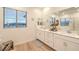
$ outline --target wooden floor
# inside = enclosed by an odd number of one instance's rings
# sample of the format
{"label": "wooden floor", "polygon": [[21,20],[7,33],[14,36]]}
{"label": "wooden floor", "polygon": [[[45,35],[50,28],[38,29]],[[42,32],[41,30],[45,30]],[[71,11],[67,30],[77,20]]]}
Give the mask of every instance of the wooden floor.
{"label": "wooden floor", "polygon": [[19,45],[18,45],[14,47],[14,51],[54,51],[54,50],[46,45],[40,41],[39,40],[35,40],[33,41]]}

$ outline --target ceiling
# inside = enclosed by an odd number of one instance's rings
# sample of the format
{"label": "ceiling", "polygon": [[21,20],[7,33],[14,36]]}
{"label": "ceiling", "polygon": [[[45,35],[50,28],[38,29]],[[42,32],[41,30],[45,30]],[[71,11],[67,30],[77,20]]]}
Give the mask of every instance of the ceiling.
{"label": "ceiling", "polygon": [[65,9],[70,8],[68,7],[52,7],[48,9],[51,9],[49,10],[53,12],[52,13],[58,12]]}
{"label": "ceiling", "polygon": [[21,10],[26,11],[27,8],[30,8],[42,10],[46,12],[47,11],[52,11],[52,13],[54,13],[67,9],[71,7],[10,7],[12,8]]}

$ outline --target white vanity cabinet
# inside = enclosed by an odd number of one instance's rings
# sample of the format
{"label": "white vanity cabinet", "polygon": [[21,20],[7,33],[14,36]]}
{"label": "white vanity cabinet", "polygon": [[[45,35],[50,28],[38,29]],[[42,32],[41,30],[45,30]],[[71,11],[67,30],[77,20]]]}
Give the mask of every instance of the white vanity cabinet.
{"label": "white vanity cabinet", "polygon": [[54,44],[53,37],[53,33],[51,32],[45,31],[45,38],[44,42],[49,46],[50,46],[52,49]]}
{"label": "white vanity cabinet", "polygon": [[37,29],[36,34],[36,39],[38,39],[44,42],[44,31],[40,30]]}
{"label": "white vanity cabinet", "polygon": [[79,51],[79,43],[75,42],[77,39],[78,41],[78,39],[70,37],[57,34],[54,34],[54,49],[55,49],[59,51]]}
{"label": "white vanity cabinet", "polygon": [[47,31],[38,29],[36,31],[36,39],[38,39],[46,44],[52,48],[58,51],[79,51],[79,39],[77,35],[77,38],[73,37],[71,37],[69,33],[68,35],[64,34],[64,36],[61,32],[60,34],[56,32]]}
{"label": "white vanity cabinet", "polygon": [[53,33],[49,31],[41,30],[37,29],[36,34],[36,38],[40,40],[52,48],[53,48],[54,43],[53,38]]}
{"label": "white vanity cabinet", "polygon": [[68,41],[64,41],[65,47],[65,49],[63,50],[68,51],[79,51],[79,44]]}
{"label": "white vanity cabinet", "polygon": [[64,39],[63,41],[62,37],[58,36],[60,35],[54,34],[54,49],[58,51],[63,51],[64,49]]}

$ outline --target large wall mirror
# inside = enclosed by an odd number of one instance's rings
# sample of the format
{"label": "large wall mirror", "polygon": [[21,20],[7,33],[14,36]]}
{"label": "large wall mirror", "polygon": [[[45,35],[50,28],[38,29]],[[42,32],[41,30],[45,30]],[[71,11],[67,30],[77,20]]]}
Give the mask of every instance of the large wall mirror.
{"label": "large wall mirror", "polygon": [[[61,30],[65,30],[65,31],[67,30],[79,34],[79,8],[78,7],[72,7],[62,11],[60,14],[63,14],[63,15],[60,16],[60,27],[61,27]],[[64,13],[64,14],[63,13]]]}
{"label": "large wall mirror", "polygon": [[[50,26],[52,23],[54,19],[56,19],[59,20],[59,29],[58,30],[62,30],[63,31],[64,30],[64,31],[71,31],[71,32],[74,32],[79,34],[79,7],[69,7],[67,8],[65,7],[63,8],[63,7],[56,7],[56,8],[53,7],[48,9],[47,11],[43,12],[44,10],[42,11],[42,22],[40,23],[38,22],[38,24],[44,24],[42,26],[44,26],[45,29],[50,29],[51,26]],[[58,9],[62,9],[62,10],[58,10]],[[54,17],[53,15],[55,15],[56,17]],[[54,10],[54,9],[56,9]],[[53,17],[52,16],[53,16]],[[43,22],[43,23],[42,23]]]}
{"label": "large wall mirror", "polygon": [[60,22],[60,29],[66,31],[71,31],[72,27],[73,26],[71,26],[73,21],[70,16],[71,15],[65,15],[65,14],[59,18]]}

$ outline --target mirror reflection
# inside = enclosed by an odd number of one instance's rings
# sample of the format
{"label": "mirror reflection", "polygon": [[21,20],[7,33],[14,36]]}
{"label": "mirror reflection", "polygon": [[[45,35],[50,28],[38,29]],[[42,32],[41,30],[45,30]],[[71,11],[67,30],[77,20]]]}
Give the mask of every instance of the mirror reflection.
{"label": "mirror reflection", "polygon": [[[79,8],[77,7],[67,7],[69,8],[65,7],[51,7],[50,9],[49,7],[47,11],[43,11],[47,8],[44,9],[43,7],[42,11],[43,9],[42,14],[42,20],[41,24],[43,24],[43,28],[46,29],[58,31],[58,30],[65,31],[70,31],[75,33],[79,33],[79,15],[78,17],[79,13]],[[56,9],[60,8],[58,9],[62,8],[62,10],[57,11],[57,9],[55,13],[55,11],[51,11],[55,8],[55,9],[58,8]],[[56,23],[58,24],[55,24]]]}

